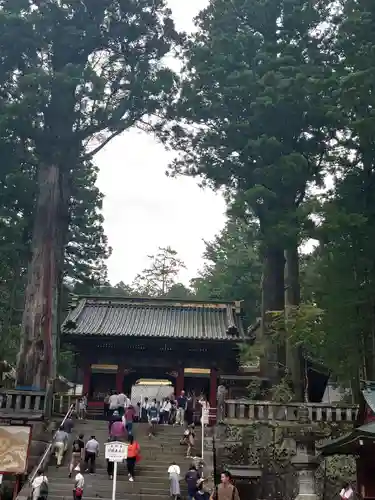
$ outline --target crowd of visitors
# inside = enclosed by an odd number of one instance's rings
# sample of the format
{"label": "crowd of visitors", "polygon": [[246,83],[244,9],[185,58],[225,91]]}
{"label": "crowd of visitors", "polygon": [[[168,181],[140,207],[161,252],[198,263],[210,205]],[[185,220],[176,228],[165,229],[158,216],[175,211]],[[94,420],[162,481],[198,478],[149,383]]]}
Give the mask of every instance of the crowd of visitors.
{"label": "crowd of visitors", "polygon": [[[194,413],[191,403],[191,399],[183,390],[177,398],[173,395],[160,401],[154,399],[149,401],[147,397],[133,405],[131,401],[125,394],[113,391],[104,398],[104,415],[108,422],[108,442],[115,441],[127,442],[127,457],[125,463],[130,483],[134,481],[136,465],[141,459],[140,446],[133,433],[133,422],[144,422],[149,424],[149,438],[155,436],[159,425],[177,425],[182,427],[181,445],[185,445],[187,450],[187,457],[191,457],[194,449],[195,439],[195,432]],[[95,436],[91,435],[86,441],[84,434],[79,434],[72,442],[68,473],[70,479],[74,473],[73,494],[73,500],[81,500],[83,495],[85,483],[84,473],[94,474],[100,449],[100,445]],[[238,492],[232,483],[229,473],[222,473],[221,483],[211,496],[206,492],[203,479],[193,463],[184,477],[187,487],[189,500],[239,500]],[[74,424],[72,416],[70,416],[57,431],[53,443],[53,452],[56,459],[56,466],[60,467],[69,444]],[[48,478],[41,469],[32,484],[32,500],[47,500],[48,494]],[[170,494],[173,500],[181,498],[180,484],[181,478],[180,466],[174,462],[169,466],[168,471],[170,483]],[[87,396],[85,395],[77,402],[76,415],[79,420],[86,418],[87,410]],[[107,471],[109,479],[113,479],[114,463],[107,459]],[[201,408],[209,410],[209,402],[202,396],[199,400]]]}

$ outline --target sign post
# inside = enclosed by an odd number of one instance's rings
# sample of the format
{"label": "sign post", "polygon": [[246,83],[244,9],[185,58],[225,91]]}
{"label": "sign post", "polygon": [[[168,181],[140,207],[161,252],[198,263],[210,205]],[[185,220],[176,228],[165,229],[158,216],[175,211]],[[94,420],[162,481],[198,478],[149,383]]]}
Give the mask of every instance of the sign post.
{"label": "sign post", "polygon": [[105,458],[110,461],[114,463],[113,480],[112,495],[112,500],[115,500],[116,496],[117,476],[117,471],[118,463],[124,461],[127,457],[128,445],[125,443],[117,441],[112,441],[114,442],[109,442],[105,444]]}
{"label": "sign post", "polygon": [[209,421],[209,408],[203,407],[202,409],[201,428],[202,432],[201,447],[201,455],[202,461],[204,458],[204,438],[205,432],[204,434],[205,425],[208,425]]}

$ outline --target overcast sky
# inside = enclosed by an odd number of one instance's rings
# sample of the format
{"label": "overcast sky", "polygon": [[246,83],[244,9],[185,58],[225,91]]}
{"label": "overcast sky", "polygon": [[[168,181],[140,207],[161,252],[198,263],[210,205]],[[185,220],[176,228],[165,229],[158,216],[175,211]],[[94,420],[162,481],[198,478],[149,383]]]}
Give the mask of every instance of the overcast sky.
{"label": "overcast sky", "polygon": [[[225,221],[225,205],[222,197],[210,191],[199,188],[196,180],[189,178],[170,179],[164,174],[173,155],[169,152],[151,136],[137,130],[130,130],[113,141],[95,157],[95,161],[100,169],[98,186],[105,196],[103,214],[105,218],[104,228],[113,251],[108,263],[109,278],[112,284],[122,281],[129,284],[136,274],[147,265],[147,255],[154,254],[159,246],[170,246],[177,251],[188,268],[180,274],[181,281],[188,283],[189,279],[196,276],[197,270],[202,267],[203,239],[210,240],[222,229]],[[190,31],[193,27],[192,18],[207,4],[207,0],[168,0],[178,29]]]}

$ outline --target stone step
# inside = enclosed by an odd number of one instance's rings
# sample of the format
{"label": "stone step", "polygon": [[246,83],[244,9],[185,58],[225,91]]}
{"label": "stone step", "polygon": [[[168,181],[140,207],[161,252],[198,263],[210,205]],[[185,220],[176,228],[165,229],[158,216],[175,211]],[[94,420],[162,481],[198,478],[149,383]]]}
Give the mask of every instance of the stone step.
{"label": "stone step", "polygon": [[[130,482],[128,479],[123,481],[117,481],[116,489],[120,492],[129,492],[141,489],[150,493],[155,492],[167,492],[169,488],[169,481],[167,480],[163,482],[157,482],[145,481],[146,478],[136,474],[134,482]],[[102,496],[109,492],[112,488],[113,481],[107,478],[106,481],[102,480],[101,483],[92,481],[86,477],[84,490],[89,494],[88,489],[101,494]],[[50,494],[61,493],[72,490],[74,485],[73,481],[70,483],[61,484],[51,483],[49,486],[49,490]],[[185,489],[185,485],[180,485]]]}
{"label": "stone step", "polygon": [[[167,476],[166,470],[160,470],[160,474],[155,471],[146,471],[141,468],[136,468],[136,476],[145,480],[146,478],[149,484],[167,484],[169,480]],[[95,484],[107,485],[108,480],[107,470],[103,471],[103,472],[92,475],[84,474],[87,481],[91,481]],[[59,477],[49,475],[49,479],[52,485],[65,485],[69,482],[73,481],[74,475],[72,479],[68,477],[67,470],[65,474],[66,475]],[[117,480],[119,483],[128,482],[128,476],[126,470],[119,470],[117,476]],[[187,467],[186,470],[181,470],[181,477],[184,477],[188,469]]]}
{"label": "stone step", "polygon": [[[136,466],[139,471],[144,475],[157,476],[165,475],[170,463],[148,462],[142,461]],[[48,471],[48,476],[52,479],[60,480],[68,475],[68,466],[62,466],[58,469],[52,466],[49,466]],[[186,472],[191,464],[191,460],[183,458],[175,461],[179,464],[182,474]],[[96,476],[107,476],[107,468],[106,464],[99,463],[96,469]],[[125,465],[120,464],[118,468],[120,472],[125,470]]]}
{"label": "stone step", "polygon": [[[138,492],[128,492],[125,500],[143,500],[147,497],[147,500],[170,500],[169,492],[164,493],[160,494],[159,493],[141,494]],[[112,500],[112,490],[109,490],[106,495],[100,496],[93,493],[95,492],[91,492],[87,495],[84,491],[84,500],[98,500],[98,498],[105,500]],[[48,500],[67,500],[68,498],[72,498],[72,493],[71,491],[63,495],[56,493],[48,495]]]}
{"label": "stone step", "polygon": [[[130,482],[129,480],[123,481],[117,481],[116,488],[119,493],[124,493],[142,490],[147,493],[168,492],[169,486],[169,482],[167,481],[160,483],[152,483],[149,481],[145,481],[144,477],[135,475],[135,482]],[[90,490],[103,496],[104,496],[112,490],[113,480],[107,479],[100,484],[96,482],[91,482],[86,478],[84,489],[86,494],[90,495]],[[67,492],[72,491],[75,482],[70,482],[72,483],[60,484],[51,483],[49,486],[49,494],[60,494],[62,495]],[[187,488],[183,485],[181,485],[185,491]]]}

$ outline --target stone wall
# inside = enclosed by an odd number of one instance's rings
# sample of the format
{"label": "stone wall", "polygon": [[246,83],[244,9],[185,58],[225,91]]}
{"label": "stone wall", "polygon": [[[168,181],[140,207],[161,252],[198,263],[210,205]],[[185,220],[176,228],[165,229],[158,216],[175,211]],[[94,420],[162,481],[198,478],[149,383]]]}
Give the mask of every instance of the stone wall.
{"label": "stone wall", "polygon": [[[317,496],[323,500],[331,500],[336,499],[344,481],[355,481],[355,460],[351,457],[337,457],[329,458],[319,462],[314,451],[314,440],[310,443],[308,424],[306,434],[302,431],[306,428],[301,425],[296,435],[295,429],[284,426],[259,423],[248,425],[240,425],[236,426],[223,424],[217,425],[215,431],[216,465],[218,470],[242,471],[243,475],[242,479],[237,479],[239,485],[248,485],[248,492],[245,497],[249,500],[295,500],[299,494],[306,498],[312,498],[310,491],[314,490],[314,476]],[[205,461],[209,459],[206,453]],[[301,432],[302,437],[298,437]]]}

